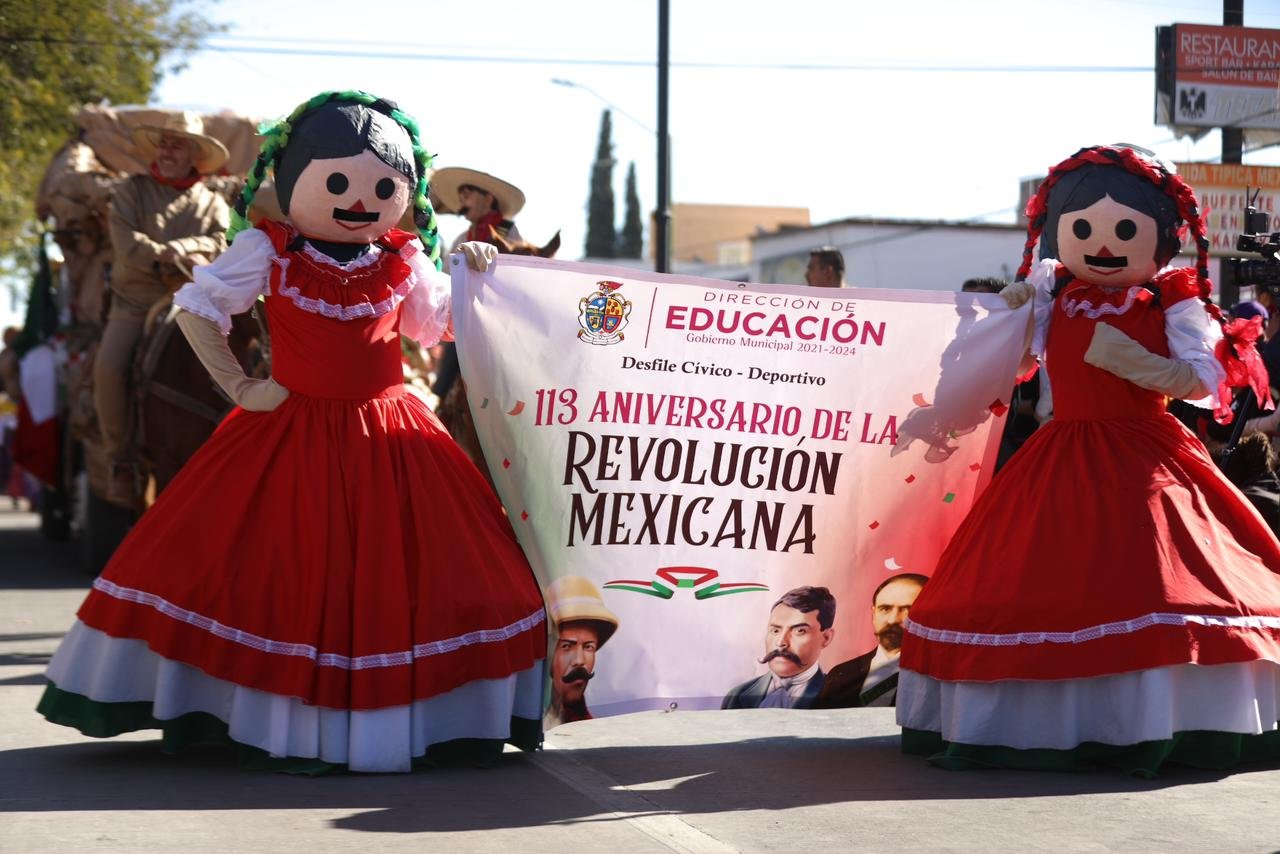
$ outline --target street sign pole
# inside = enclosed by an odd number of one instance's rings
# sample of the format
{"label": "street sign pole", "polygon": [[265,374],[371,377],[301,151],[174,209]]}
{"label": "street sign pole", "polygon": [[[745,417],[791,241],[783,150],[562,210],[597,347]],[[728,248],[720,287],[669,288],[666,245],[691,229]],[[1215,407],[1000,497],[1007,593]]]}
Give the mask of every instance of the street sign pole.
{"label": "street sign pole", "polygon": [[670,226],[671,215],[670,204],[670,143],[668,117],[669,53],[669,0],[658,0],[659,19],[658,46],[657,174],[657,206],[653,239],[655,248],[655,270],[660,273],[670,272],[671,265]]}

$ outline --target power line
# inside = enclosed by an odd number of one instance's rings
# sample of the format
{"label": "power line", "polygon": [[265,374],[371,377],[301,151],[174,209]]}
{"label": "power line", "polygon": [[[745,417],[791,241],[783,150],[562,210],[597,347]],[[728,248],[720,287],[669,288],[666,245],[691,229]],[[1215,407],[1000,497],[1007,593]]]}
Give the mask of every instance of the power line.
{"label": "power line", "polygon": [[[214,40],[198,47],[196,51],[333,58],[454,62],[653,68],[653,59],[614,59],[556,56],[487,55],[409,51],[359,50],[310,47],[268,47]],[[718,70],[861,71],[904,73],[1152,73],[1155,69],[1149,65],[958,65],[879,63],[764,62],[672,60],[671,66],[689,69]],[[32,35],[28,36],[0,36],[0,43],[35,43],[62,45],[154,48],[159,43],[82,39]],[[1250,66],[1253,71],[1278,69],[1280,65]]]}
{"label": "power line", "polygon": [[[915,65],[876,63],[754,62],[671,60],[671,66],[689,69],[718,70],[847,71],[868,71],[913,73],[1151,73],[1155,69],[1151,65],[1129,66],[1043,65]],[[653,68],[653,59],[616,59],[465,54],[344,50],[297,47],[263,47],[209,43],[204,49],[219,52],[255,53],[288,56],[300,56],[480,63],[530,64]],[[1280,66],[1262,67],[1255,66],[1252,70],[1269,70]]]}

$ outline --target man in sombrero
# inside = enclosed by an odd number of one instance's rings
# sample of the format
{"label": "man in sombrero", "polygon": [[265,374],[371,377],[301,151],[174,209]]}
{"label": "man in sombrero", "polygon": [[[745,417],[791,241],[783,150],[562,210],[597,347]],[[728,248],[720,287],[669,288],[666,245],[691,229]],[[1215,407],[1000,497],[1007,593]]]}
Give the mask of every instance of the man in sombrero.
{"label": "man in sombrero", "polygon": [[471,225],[454,241],[454,248],[466,241],[494,242],[491,229],[510,242],[514,242],[520,238],[513,219],[525,205],[525,197],[522,191],[511,183],[484,172],[464,167],[446,167],[436,170],[432,178],[432,191],[442,204],[440,212],[457,214],[468,220]]}
{"label": "man in sombrero", "polygon": [[[431,179],[432,200],[438,199],[437,212],[456,214],[468,220],[470,226],[455,239],[451,251],[457,251],[461,242],[476,241],[495,244],[494,232],[507,241],[514,242],[521,239],[513,218],[525,205],[525,196],[517,186],[490,174],[466,167],[445,167],[435,171]],[[461,374],[455,344],[445,343],[431,390],[441,401],[440,417],[452,434],[458,439],[457,426],[451,408],[460,405],[457,401],[445,402]]]}
{"label": "man in sombrero", "polygon": [[149,308],[181,281],[175,274],[197,263],[206,263],[223,250],[230,215],[224,198],[206,186],[202,178],[220,170],[229,156],[226,147],[216,139],[204,134],[201,118],[191,113],[174,113],[161,124],[136,127],[131,136],[141,159],[149,163],[149,172],[128,178],[117,187],[110,206],[109,224],[113,255],[110,281],[111,303],[94,364],[94,401],[103,442],[113,466],[107,499],[124,506],[136,507],[140,487],[129,452],[127,383],[132,360]]}

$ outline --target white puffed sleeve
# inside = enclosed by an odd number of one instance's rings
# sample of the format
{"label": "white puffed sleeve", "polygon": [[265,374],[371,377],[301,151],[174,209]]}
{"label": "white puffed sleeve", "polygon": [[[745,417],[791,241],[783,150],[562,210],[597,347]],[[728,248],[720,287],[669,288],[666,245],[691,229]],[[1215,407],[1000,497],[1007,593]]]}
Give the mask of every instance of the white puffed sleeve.
{"label": "white puffed sleeve", "polygon": [[174,302],[179,307],[217,323],[225,335],[231,330],[230,316],[248,311],[260,295],[266,293],[271,263],[276,251],[264,231],[255,228],[245,230],[237,234],[230,247],[210,264],[194,267],[194,280],[182,286],[175,295]]}
{"label": "white puffed sleeve", "polygon": [[1215,346],[1222,337],[1220,324],[1210,318],[1201,300],[1191,297],[1165,309],[1165,329],[1172,358],[1189,363],[1209,393],[1207,397],[1189,402],[1200,407],[1214,409],[1219,402],[1217,393],[1221,382],[1225,379],[1225,371],[1215,356]]}
{"label": "white puffed sleeve", "polygon": [[437,270],[423,249],[419,240],[413,240],[401,250],[401,255],[411,267],[414,284],[401,306],[400,333],[417,341],[423,346],[432,346],[437,344],[448,328],[451,317],[451,281],[449,275]]}
{"label": "white puffed sleeve", "polygon": [[1027,280],[1035,289],[1033,300],[1034,329],[1030,349],[1033,356],[1044,356],[1047,333],[1052,313],[1053,299],[1052,293],[1056,279],[1057,259],[1044,259],[1032,268]]}

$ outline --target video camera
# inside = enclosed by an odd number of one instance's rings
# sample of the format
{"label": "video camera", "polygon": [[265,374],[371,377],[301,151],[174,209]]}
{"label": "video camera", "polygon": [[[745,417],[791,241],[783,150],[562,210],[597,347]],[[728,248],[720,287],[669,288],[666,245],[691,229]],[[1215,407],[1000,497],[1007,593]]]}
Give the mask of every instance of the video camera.
{"label": "video camera", "polygon": [[1266,212],[1257,210],[1256,204],[1260,189],[1250,196],[1246,187],[1246,205],[1244,231],[1238,236],[1236,249],[1240,251],[1262,254],[1263,259],[1234,259],[1232,264],[1236,282],[1267,290],[1274,297],[1280,300],[1280,258],[1276,257],[1280,249],[1280,232],[1269,232],[1269,217]]}

